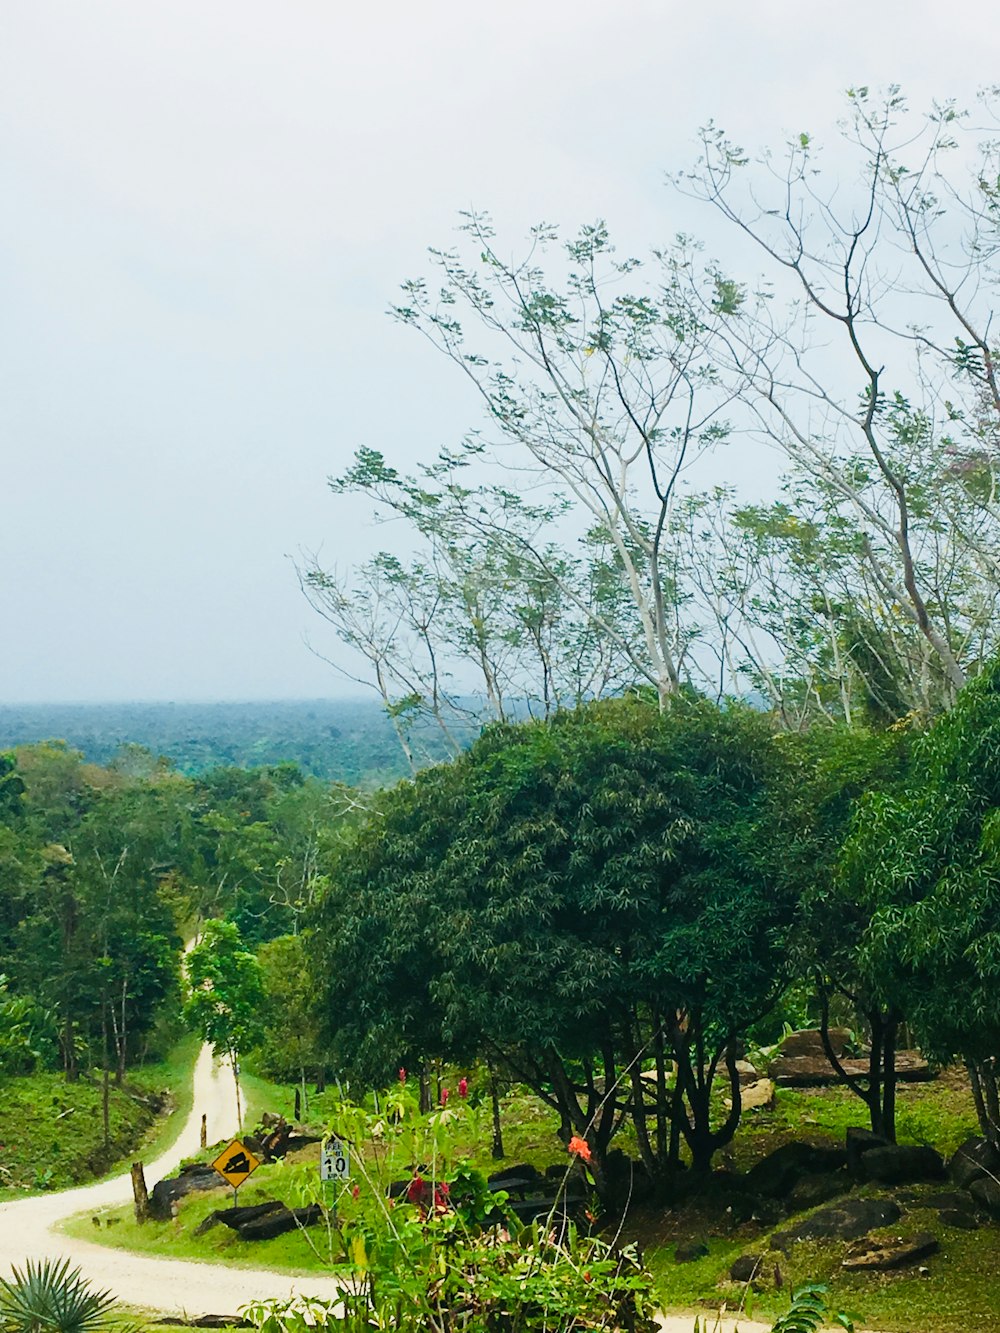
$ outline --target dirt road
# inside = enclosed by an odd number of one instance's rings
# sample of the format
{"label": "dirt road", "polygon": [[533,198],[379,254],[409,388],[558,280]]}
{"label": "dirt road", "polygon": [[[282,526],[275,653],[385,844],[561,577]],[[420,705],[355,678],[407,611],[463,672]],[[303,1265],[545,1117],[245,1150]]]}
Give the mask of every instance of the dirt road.
{"label": "dirt road", "polygon": [[[0,1274],[6,1276],[12,1264],[22,1265],[26,1258],[69,1257],[96,1286],[110,1289],[126,1304],[175,1316],[195,1316],[211,1313],[233,1315],[249,1300],[287,1297],[296,1292],[334,1300],[338,1290],[335,1279],[314,1276],[295,1278],[269,1270],[233,1269],[217,1264],[154,1258],[114,1249],[60,1234],[58,1225],[71,1216],[129,1202],[132,1196],[130,1177],[125,1175],[95,1185],[0,1204]],[[231,1072],[225,1067],[214,1067],[208,1047],[202,1049],[194,1073],[194,1109],[169,1151],[145,1166],[149,1186],[172,1171],[181,1159],[198,1152],[201,1114],[207,1115],[209,1141],[219,1141],[236,1133],[235,1097]],[[692,1333],[694,1316],[665,1316],[662,1322],[663,1333]],[[768,1326],[756,1323],[740,1323],[740,1333],[766,1333]],[[734,1325],[728,1320],[721,1328],[730,1333]]]}

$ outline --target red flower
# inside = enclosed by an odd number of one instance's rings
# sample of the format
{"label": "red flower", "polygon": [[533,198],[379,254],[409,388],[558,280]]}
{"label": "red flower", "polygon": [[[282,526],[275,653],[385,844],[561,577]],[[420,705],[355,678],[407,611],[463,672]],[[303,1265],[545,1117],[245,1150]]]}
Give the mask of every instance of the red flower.
{"label": "red flower", "polygon": [[353,1199],[358,1199],[360,1196],[360,1188],[356,1183],[352,1188],[351,1192]]}
{"label": "red flower", "polygon": [[448,1087],[442,1087],[440,1093],[440,1100],[442,1108],[446,1106],[450,1094]]}
{"label": "red flower", "polygon": [[461,1098],[466,1098],[468,1090],[468,1081],[464,1076],[459,1080],[458,1087],[458,1093]]}
{"label": "red flower", "polygon": [[579,1136],[572,1136],[568,1142],[567,1149],[569,1153],[576,1156],[589,1163],[591,1160],[591,1150],[586,1140]]}
{"label": "red flower", "polygon": [[399,1082],[402,1084],[405,1084],[407,1076],[407,1072],[404,1067],[400,1067],[398,1073]]}

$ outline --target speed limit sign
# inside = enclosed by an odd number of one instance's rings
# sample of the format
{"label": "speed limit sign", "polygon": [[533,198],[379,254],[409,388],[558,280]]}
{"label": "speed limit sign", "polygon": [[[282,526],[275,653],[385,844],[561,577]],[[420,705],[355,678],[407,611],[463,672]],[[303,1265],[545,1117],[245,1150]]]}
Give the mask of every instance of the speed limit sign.
{"label": "speed limit sign", "polygon": [[350,1158],[347,1144],[336,1138],[329,1138],[322,1144],[320,1164],[322,1181],[345,1181],[350,1179]]}

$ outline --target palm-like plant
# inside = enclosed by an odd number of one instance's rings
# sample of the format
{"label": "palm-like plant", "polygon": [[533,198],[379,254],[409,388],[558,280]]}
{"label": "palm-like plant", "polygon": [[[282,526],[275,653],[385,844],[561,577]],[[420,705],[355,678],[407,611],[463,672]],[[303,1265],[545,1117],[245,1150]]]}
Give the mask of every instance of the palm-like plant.
{"label": "palm-like plant", "polygon": [[29,1259],[23,1271],[13,1266],[11,1279],[0,1278],[0,1327],[13,1333],[100,1333],[118,1323],[114,1313],[116,1301],[111,1292],[95,1290],[77,1268],[71,1268],[69,1259],[35,1261]]}

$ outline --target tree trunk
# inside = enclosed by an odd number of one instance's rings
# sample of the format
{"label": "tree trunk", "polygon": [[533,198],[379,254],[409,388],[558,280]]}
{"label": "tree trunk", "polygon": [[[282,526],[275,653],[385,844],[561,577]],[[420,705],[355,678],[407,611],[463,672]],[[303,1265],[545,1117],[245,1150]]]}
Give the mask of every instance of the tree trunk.
{"label": "tree trunk", "polygon": [[492,1144],[491,1153],[493,1160],[502,1160],[505,1156],[502,1132],[500,1101],[495,1071],[490,1067],[490,1082],[492,1117]]}
{"label": "tree trunk", "polygon": [[134,1162],[131,1166],[131,1174],[134,1202],[135,1221],[140,1225],[149,1219],[149,1200],[142,1162]]}

